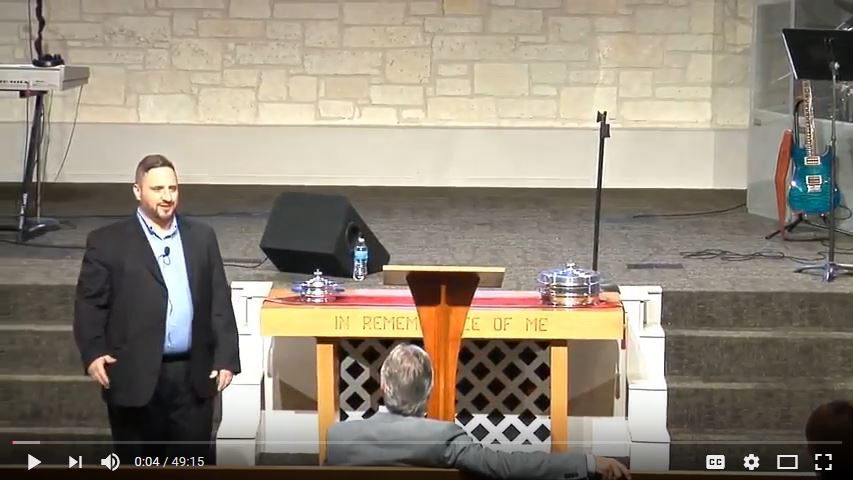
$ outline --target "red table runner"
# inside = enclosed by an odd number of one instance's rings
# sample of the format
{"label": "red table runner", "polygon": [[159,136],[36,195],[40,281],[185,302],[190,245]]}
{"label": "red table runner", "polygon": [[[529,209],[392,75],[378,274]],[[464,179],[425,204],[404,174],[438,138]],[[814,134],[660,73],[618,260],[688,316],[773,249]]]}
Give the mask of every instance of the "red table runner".
{"label": "red table runner", "polygon": [[[310,303],[302,301],[299,295],[294,293],[285,296],[271,297],[267,301],[274,304],[296,306],[363,307],[414,307],[414,301],[408,290],[380,290],[355,290],[342,293],[336,300],[326,303]],[[602,309],[619,307],[621,303],[607,299],[602,296],[599,303],[594,305],[566,307],[544,305],[536,292],[517,292],[483,291],[476,294],[472,303],[472,308],[532,308],[541,309],[546,308],[563,309],[567,308],[582,309]]]}

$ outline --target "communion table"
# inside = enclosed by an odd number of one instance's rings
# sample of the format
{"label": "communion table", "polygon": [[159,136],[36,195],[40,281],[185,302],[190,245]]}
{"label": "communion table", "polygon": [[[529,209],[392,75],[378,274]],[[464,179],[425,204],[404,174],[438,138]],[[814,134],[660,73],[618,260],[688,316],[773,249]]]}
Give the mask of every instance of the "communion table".
{"label": "communion table", "polygon": [[[376,340],[381,341],[424,339],[422,324],[425,313],[420,304],[416,307],[411,290],[404,288],[346,290],[339,298],[327,303],[305,303],[298,294],[288,290],[272,290],[263,305],[261,312],[261,336],[312,337],[316,339],[316,365],[319,455],[321,465],[325,460],[327,428],[341,416],[339,383],[341,376],[340,345],[348,341]],[[550,404],[545,406],[550,416],[550,442],[552,451],[565,451],[568,447],[569,387],[569,340],[615,340],[625,342],[625,315],[618,293],[603,293],[598,305],[575,307],[554,307],[543,305],[538,293],[533,291],[477,290],[462,323],[461,340],[479,342],[492,340],[509,342],[528,341],[543,343],[548,347],[550,364],[547,376],[550,389]],[[453,421],[456,413],[456,361],[443,367],[452,370],[453,387],[433,393],[428,416]],[[528,383],[523,377],[531,373],[515,368],[516,384]],[[517,355],[513,351],[504,349],[504,355]],[[451,354],[459,354],[459,345]],[[504,364],[513,363],[510,357]]]}

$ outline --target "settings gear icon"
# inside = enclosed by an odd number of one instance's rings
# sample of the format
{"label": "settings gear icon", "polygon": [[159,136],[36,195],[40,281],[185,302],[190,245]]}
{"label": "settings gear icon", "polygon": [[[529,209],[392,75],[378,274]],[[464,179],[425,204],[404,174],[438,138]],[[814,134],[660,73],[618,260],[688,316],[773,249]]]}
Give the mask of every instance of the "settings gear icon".
{"label": "settings gear icon", "polygon": [[756,470],[759,466],[759,457],[751,453],[748,456],[744,457],[744,468],[745,468],[751,471]]}

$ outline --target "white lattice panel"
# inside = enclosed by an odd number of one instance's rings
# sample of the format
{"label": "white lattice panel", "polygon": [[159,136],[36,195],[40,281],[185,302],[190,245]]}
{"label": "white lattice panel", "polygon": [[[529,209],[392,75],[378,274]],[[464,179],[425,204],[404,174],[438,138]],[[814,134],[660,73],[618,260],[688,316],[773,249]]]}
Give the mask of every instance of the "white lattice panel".
{"label": "white lattice panel", "polygon": [[379,387],[380,376],[379,371],[382,363],[390,350],[397,342],[388,340],[343,340],[340,344],[340,357],[341,361],[339,389],[340,395],[340,421],[366,418],[373,416],[379,406],[383,404]]}
{"label": "white lattice panel", "polygon": [[[548,445],[550,441],[550,420],[548,415],[550,402],[550,373],[548,344],[529,341],[513,342],[499,341],[463,341],[458,372],[456,422],[475,438],[484,444]],[[382,403],[379,388],[379,369],[387,353],[399,341],[393,340],[346,340],[341,342],[340,417],[341,421],[372,417]]]}

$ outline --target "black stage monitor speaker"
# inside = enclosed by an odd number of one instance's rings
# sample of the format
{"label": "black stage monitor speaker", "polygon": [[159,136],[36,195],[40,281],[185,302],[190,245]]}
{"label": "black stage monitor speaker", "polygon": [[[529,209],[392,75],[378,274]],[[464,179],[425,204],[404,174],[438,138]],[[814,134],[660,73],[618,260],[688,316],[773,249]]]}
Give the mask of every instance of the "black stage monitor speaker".
{"label": "black stage monitor speaker", "polygon": [[298,192],[286,192],[276,198],[261,241],[260,247],[277,269],[283,272],[311,274],[318,268],[326,276],[351,278],[353,273],[353,251],[359,236],[364,238],[368,247],[368,274],[379,272],[390,260],[389,253],[359,215],[346,197],[339,195],[334,195]]}

